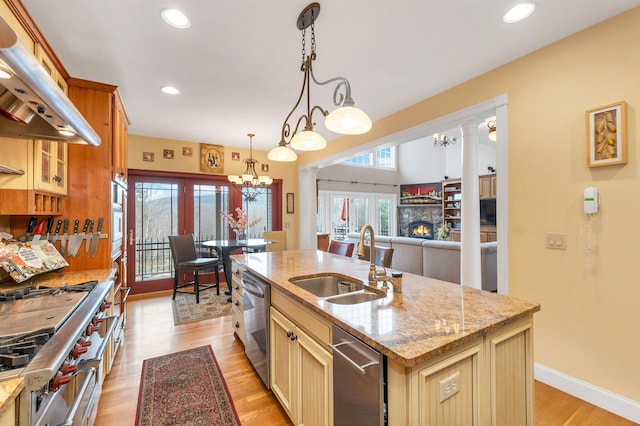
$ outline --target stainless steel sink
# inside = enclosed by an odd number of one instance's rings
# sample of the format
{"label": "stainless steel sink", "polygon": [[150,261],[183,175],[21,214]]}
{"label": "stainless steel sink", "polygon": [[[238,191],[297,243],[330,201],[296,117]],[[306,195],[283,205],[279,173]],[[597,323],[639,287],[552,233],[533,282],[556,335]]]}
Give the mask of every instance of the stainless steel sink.
{"label": "stainless steel sink", "polygon": [[361,290],[364,288],[362,283],[355,279],[335,274],[322,274],[324,275],[315,276],[295,277],[288,280],[290,282],[305,290],[310,292],[319,297],[327,297],[345,294]]}
{"label": "stainless steel sink", "polygon": [[383,298],[384,296],[375,293],[367,292],[360,292],[344,295],[336,296],[326,299],[327,302],[335,304],[354,304],[366,302],[375,300]]}

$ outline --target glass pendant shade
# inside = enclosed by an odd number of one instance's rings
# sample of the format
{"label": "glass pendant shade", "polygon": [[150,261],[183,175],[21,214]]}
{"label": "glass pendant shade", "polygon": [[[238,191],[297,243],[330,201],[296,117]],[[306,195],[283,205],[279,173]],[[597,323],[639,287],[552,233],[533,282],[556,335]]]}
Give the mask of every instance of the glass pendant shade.
{"label": "glass pendant shade", "polygon": [[268,154],[268,159],[272,161],[289,162],[296,161],[297,155],[293,150],[286,146],[279,146],[272,149]]}
{"label": "glass pendant shade", "polygon": [[293,137],[290,143],[291,147],[297,150],[304,151],[312,151],[324,149],[327,145],[326,140],[319,134],[313,131],[309,130],[304,130],[306,131],[299,132]]}
{"label": "glass pendant shade", "polygon": [[361,110],[353,106],[344,106],[333,111],[325,118],[325,127],[330,130],[336,133],[348,135],[357,135],[366,133],[372,128],[372,123],[368,115]]}

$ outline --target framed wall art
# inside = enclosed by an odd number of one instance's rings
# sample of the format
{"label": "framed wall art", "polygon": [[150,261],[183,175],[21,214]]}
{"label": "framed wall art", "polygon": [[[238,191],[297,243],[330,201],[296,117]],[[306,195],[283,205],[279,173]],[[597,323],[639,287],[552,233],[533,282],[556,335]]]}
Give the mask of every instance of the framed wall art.
{"label": "framed wall art", "polygon": [[174,150],[166,149],[164,149],[163,152],[163,157],[166,159],[173,159],[174,157]]}
{"label": "framed wall art", "polygon": [[224,173],[224,147],[219,145],[201,144],[200,169],[202,172],[217,173]]}
{"label": "framed wall art", "polygon": [[190,147],[185,147],[187,146],[183,147],[182,148],[182,155],[185,156],[192,156],[192,148]]}
{"label": "framed wall art", "polygon": [[435,182],[432,183],[400,185],[400,205],[417,204],[442,204],[442,186],[441,182]]}
{"label": "framed wall art", "polygon": [[154,162],[154,153],[152,152],[143,152],[143,161],[148,162]]}
{"label": "framed wall art", "polygon": [[240,153],[238,152],[232,152],[231,155],[231,159],[234,161],[239,161],[240,159]]}
{"label": "framed wall art", "polygon": [[626,164],[627,160],[626,112],[626,102],[623,101],[586,111],[587,145],[587,167],[594,167]]}
{"label": "framed wall art", "polygon": [[286,213],[289,214],[293,214],[294,212],[294,193],[286,193]]}

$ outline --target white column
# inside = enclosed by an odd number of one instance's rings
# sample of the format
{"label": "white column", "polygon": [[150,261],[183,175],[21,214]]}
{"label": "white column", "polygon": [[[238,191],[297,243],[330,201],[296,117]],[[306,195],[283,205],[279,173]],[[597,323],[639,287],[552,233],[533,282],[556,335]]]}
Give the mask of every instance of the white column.
{"label": "white column", "polygon": [[317,168],[313,168],[299,169],[299,249],[317,249],[317,244],[316,219],[317,213],[316,179]]}
{"label": "white column", "polygon": [[478,128],[476,120],[471,119],[459,124],[462,136],[462,188],[461,249],[461,284],[481,289],[481,264],[480,241],[479,185],[477,163]]}

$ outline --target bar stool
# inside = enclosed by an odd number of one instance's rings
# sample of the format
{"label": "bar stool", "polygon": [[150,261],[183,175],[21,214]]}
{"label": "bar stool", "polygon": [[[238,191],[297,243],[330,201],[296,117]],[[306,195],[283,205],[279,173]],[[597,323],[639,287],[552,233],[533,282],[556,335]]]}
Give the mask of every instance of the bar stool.
{"label": "bar stool", "polygon": [[[218,296],[220,294],[219,287],[219,278],[218,271],[221,263],[218,258],[212,257],[206,258],[197,256],[194,239],[190,233],[186,235],[180,235],[168,236],[169,240],[174,264],[175,273],[174,278],[173,299],[175,300],[176,293],[180,293],[195,294],[197,303],[199,304],[199,292],[205,290],[212,288],[216,288]],[[209,272],[211,271],[215,272],[215,284],[201,284],[199,281],[199,272]],[[179,278],[179,273],[185,271],[194,272],[194,280],[178,286]],[[183,290],[179,290],[189,286],[193,286],[193,291]]]}

